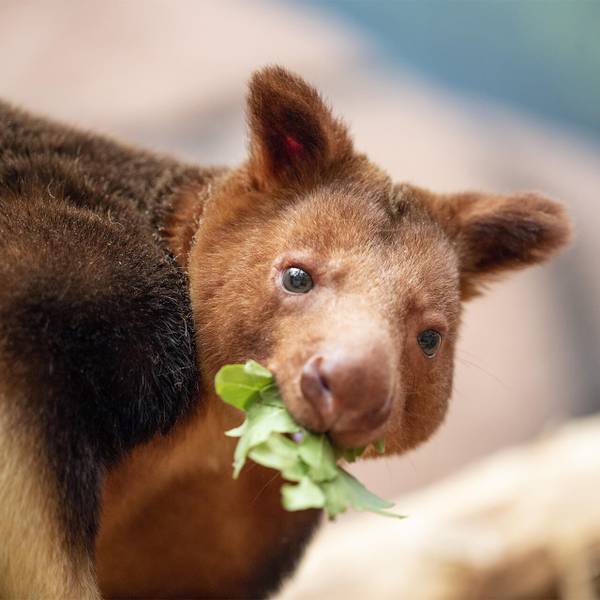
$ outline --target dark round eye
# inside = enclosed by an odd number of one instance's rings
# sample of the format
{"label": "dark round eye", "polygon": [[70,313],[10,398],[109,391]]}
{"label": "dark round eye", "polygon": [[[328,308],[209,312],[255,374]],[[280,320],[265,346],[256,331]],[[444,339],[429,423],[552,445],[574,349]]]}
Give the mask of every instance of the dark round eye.
{"label": "dark round eye", "polygon": [[312,289],[313,283],[311,276],[307,272],[300,268],[296,267],[290,267],[283,272],[282,279],[282,286],[288,291],[294,293],[306,293]]}
{"label": "dark round eye", "polygon": [[421,331],[417,337],[417,341],[425,355],[430,358],[434,357],[439,347],[441,341],[441,337],[440,333],[432,329]]}

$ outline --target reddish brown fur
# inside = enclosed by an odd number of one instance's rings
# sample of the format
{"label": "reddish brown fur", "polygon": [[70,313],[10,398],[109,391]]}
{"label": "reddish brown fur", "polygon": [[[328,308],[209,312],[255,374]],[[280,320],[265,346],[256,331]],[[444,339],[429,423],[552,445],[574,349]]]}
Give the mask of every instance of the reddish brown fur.
{"label": "reddish brown fur", "polygon": [[[299,371],[310,357],[335,345],[347,347],[374,339],[385,352],[366,357],[365,374],[379,366],[389,375],[394,398],[390,418],[374,431],[346,432],[345,443],[384,436],[388,453],[400,453],[427,439],[443,420],[452,386],[453,355],[463,299],[471,298],[492,275],[544,260],[566,242],[569,228],[561,208],[550,201],[534,195],[507,197],[468,194],[441,196],[407,185],[393,186],[391,180],[364,156],[355,153],[344,125],[333,117],[314,89],[280,68],[267,68],[253,77],[249,94],[250,156],[246,164],[213,180],[210,189],[203,183],[180,190],[166,238],[188,272],[205,401],[203,409],[170,436],[139,448],[110,476],[104,490],[104,514],[97,555],[100,585],[107,596],[150,597],[254,597],[267,593],[296,560],[317,519],[315,512],[287,513],[280,506],[279,479],[257,465],[248,466],[237,483],[231,479],[232,442],[221,433],[241,420],[240,414],[217,399],[211,386],[215,373],[224,364],[254,358],[267,364],[275,373],[289,410],[308,426],[316,421],[299,388]],[[279,276],[283,267],[299,264],[313,275],[315,289],[298,297],[282,292]],[[442,333],[443,342],[435,359],[426,358],[416,343],[417,333],[430,327]]]}
{"label": "reddish brown fur", "polygon": [[569,241],[570,231],[567,216],[562,206],[536,193],[520,193],[509,196],[494,195],[475,192],[439,195],[417,187],[404,184],[399,187],[400,195],[410,200],[420,202],[426,206],[434,218],[439,221],[454,244],[458,255],[461,275],[461,296],[463,300],[469,299],[481,292],[482,284],[493,280],[507,270],[517,270],[546,260]]}

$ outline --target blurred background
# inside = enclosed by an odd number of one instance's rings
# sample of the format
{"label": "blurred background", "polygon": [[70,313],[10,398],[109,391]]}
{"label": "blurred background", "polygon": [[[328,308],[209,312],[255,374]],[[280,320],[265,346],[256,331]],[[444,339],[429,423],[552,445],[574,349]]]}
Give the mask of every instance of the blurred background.
{"label": "blurred background", "polygon": [[[500,192],[535,190],[565,202],[576,224],[577,236],[570,250],[549,265],[516,274],[467,306],[458,354],[455,390],[448,419],[440,432],[424,447],[404,457],[362,463],[353,468],[370,488],[388,498],[426,485],[497,449],[528,440],[569,418],[600,410],[600,123],[600,1],[372,1],[164,0],[57,0],[49,1],[0,0],[0,93],[4,98],[45,114],[205,164],[236,164],[245,154],[243,107],[246,81],[253,70],[270,62],[288,66],[316,85],[350,126],[357,146],[399,181],[405,180],[443,192],[474,188]],[[341,520],[340,529],[356,515]]]}

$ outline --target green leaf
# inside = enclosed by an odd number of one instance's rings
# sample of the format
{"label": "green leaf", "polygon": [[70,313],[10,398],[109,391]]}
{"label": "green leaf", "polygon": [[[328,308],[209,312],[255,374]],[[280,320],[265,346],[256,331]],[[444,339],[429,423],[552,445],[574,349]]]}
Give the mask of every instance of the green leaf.
{"label": "green leaf", "polygon": [[297,485],[291,485],[287,484],[282,486],[281,490],[282,494],[282,503],[285,509],[289,511],[296,511],[311,508],[323,508],[325,504],[325,496],[319,486],[312,482],[309,477],[303,477]]}
{"label": "green leaf", "polygon": [[[363,485],[337,465],[336,461],[341,458],[351,463],[364,453],[365,448],[343,449],[334,447],[326,435],[312,433],[296,423],[285,407],[276,384],[270,372],[255,361],[249,361],[242,365],[227,365],[218,372],[215,381],[216,392],[228,403],[246,412],[246,419],[241,425],[226,432],[227,436],[239,438],[234,454],[233,477],[237,478],[248,456],[260,465],[278,470],[284,479],[297,483],[293,485],[286,484],[282,486],[282,504],[288,510],[301,510],[309,508],[324,508],[331,519],[351,507],[357,510],[367,510],[388,516],[400,517],[386,510],[393,505],[368,491]],[[302,433],[300,441],[294,441],[285,434]],[[384,441],[380,440],[373,445],[380,452],[384,452]]]}
{"label": "green leaf", "polygon": [[238,477],[250,450],[268,440],[270,435],[274,432],[281,433],[293,433],[299,431],[300,427],[296,424],[287,411],[282,407],[276,407],[258,403],[254,403],[249,407],[245,422],[237,430],[242,432],[239,441],[234,453],[234,478]]}
{"label": "green leaf", "polygon": [[298,453],[303,462],[308,466],[311,479],[316,482],[326,481],[334,479],[338,474],[338,469],[336,462],[335,454],[330,442],[323,434],[317,435],[307,432],[298,446]]}
{"label": "green leaf", "polygon": [[331,482],[322,483],[322,489],[325,494],[326,498],[325,508],[330,518],[334,518],[339,513],[345,511],[347,506],[350,506],[356,510],[365,510],[378,513],[387,516],[399,518],[404,518],[402,516],[383,509],[394,507],[394,504],[380,498],[366,489],[357,479],[342,469],[339,469],[339,474],[337,478]]}
{"label": "green leaf", "polygon": [[268,385],[272,383],[273,379],[270,373],[263,367],[253,361],[249,361],[245,364],[227,365],[221,368],[216,375],[215,380],[215,388],[218,395],[227,403],[235,407],[243,410],[254,400],[258,399],[260,390]]}
{"label": "green leaf", "polygon": [[278,407],[285,408],[284,404],[282,400],[278,389],[275,383],[272,383],[259,390],[260,399],[262,403]]}
{"label": "green leaf", "polygon": [[241,437],[245,431],[247,427],[247,420],[245,420],[241,425],[225,432],[225,435],[229,437]]}
{"label": "green leaf", "polygon": [[374,445],[375,448],[378,453],[383,454],[385,451],[385,441],[382,437],[382,439],[377,440]]}
{"label": "green leaf", "polygon": [[298,446],[292,441],[280,434],[275,433],[271,433],[267,440],[251,449],[248,454],[251,459],[264,466],[282,471],[293,468],[298,464]]}
{"label": "green leaf", "polygon": [[270,383],[273,379],[272,375],[269,370],[264,367],[257,362],[253,360],[248,360],[243,366],[244,372],[257,380],[264,380]]}
{"label": "green leaf", "polygon": [[301,461],[299,461],[294,464],[287,467],[280,472],[283,478],[289,481],[299,481],[305,477],[309,475],[307,466]]}
{"label": "green leaf", "polygon": [[325,499],[324,507],[329,519],[334,519],[337,514],[345,512],[350,503],[345,489],[343,485],[341,485],[337,479],[333,481],[321,484],[321,489],[324,493]]}
{"label": "green leaf", "polygon": [[365,486],[349,473],[340,468],[339,477],[337,481],[340,486],[344,488],[350,500],[350,503],[354,508],[359,510],[367,508],[371,509],[382,509],[394,507],[394,503],[387,501],[380,498],[366,489]]}
{"label": "green leaf", "polygon": [[342,449],[338,449],[337,454],[338,458],[343,458],[346,462],[351,463],[355,462],[357,458],[359,458],[364,452],[366,448],[364,447],[358,447],[360,448]]}
{"label": "green leaf", "polygon": [[272,433],[268,440],[251,449],[248,456],[257,463],[267,467],[279,470],[284,478],[290,481],[299,481],[308,475],[308,470],[307,466],[299,460],[298,449],[296,444],[281,434],[276,433]]}

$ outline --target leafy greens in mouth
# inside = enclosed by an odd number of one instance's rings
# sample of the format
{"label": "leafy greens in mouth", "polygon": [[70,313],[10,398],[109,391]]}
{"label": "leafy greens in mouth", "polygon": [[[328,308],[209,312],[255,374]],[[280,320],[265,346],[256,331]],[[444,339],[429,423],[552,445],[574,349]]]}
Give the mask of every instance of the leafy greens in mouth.
{"label": "leafy greens in mouth", "polygon": [[[354,477],[337,464],[339,460],[354,461],[364,452],[365,448],[347,449],[336,448],[325,434],[318,434],[311,432],[297,423],[286,409],[272,374],[265,367],[250,359],[244,364],[233,364],[222,367],[216,375],[215,386],[217,394],[227,403],[245,412],[245,420],[240,426],[226,432],[227,436],[239,438],[234,454],[233,467],[233,477],[237,478],[248,458],[261,465],[279,471],[283,479],[289,482],[282,486],[282,505],[286,510],[295,511],[312,508],[324,509],[330,519],[350,508],[398,518],[402,516],[389,511],[393,504],[378,497],[369,491]],[[374,445],[379,452],[384,452],[384,445],[382,439]]]}

